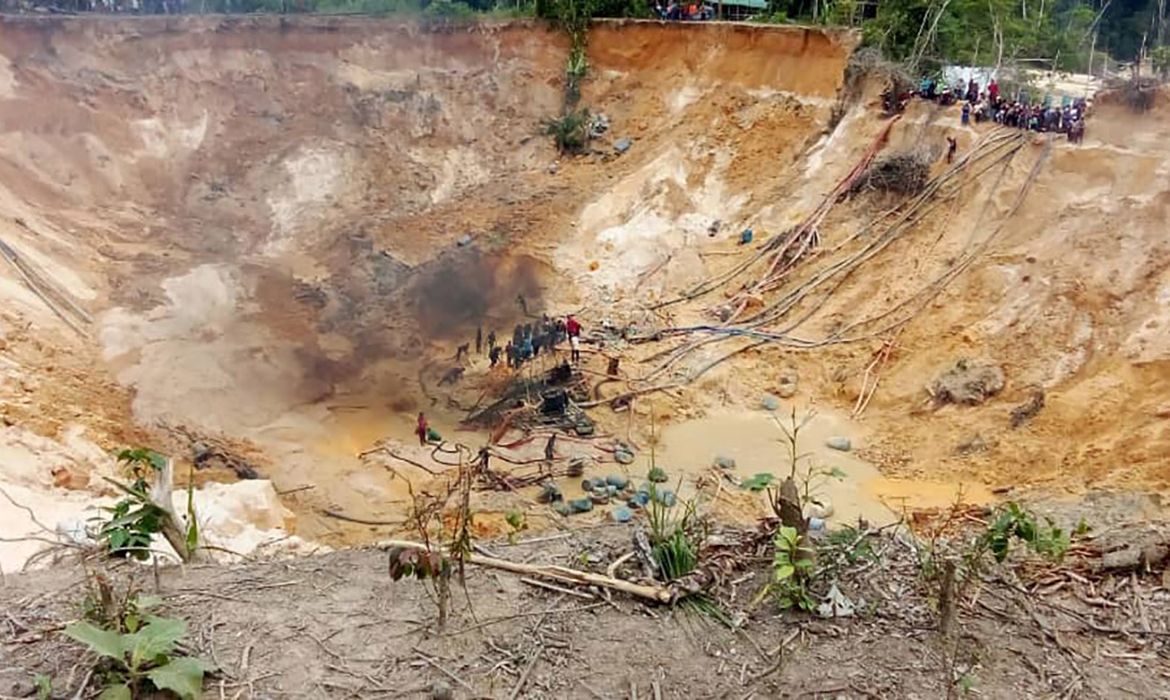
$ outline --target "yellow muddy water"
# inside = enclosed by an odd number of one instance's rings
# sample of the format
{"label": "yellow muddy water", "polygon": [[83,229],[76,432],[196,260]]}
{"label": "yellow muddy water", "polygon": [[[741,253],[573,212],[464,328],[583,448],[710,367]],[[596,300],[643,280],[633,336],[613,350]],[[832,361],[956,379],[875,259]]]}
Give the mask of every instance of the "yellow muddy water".
{"label": "yellow muddy water", "polygon": [[[905,481],[886,478],[855,453],[866,445],[866,432],[852,420],[820,409],[797,432],[797,484],[807,483],[811,498],[832,504],[831,524],[856,523],[859,517],[877,526],[897,520],[904,509],[941,506],[953,502],[960,490],[967,503],[986,503],[995,498],[985,486],[941,481]],[[735,459],[736,467],[727,473],[733,479],[745,480],[759,473],[770,473],[778,480],[790,475],[791,449],[784,430],[791,430],[791,412],[787,406],[773,413],[761,410],[721,413],[672,425],[664,430],[654,459],[673,479],[684,476],[684,485],[698,475],[711,472],[715,457]],[[743,509],[720,507],[716,512],[733,517],[754,518],[765,511],[765,495],[749,499],[738,498],[730,503],[742,505]],[[852,444],[849,453],[829,448],[826,443],[832,437],[847,437]],[[803,421],[799,412],[797,422]]]}

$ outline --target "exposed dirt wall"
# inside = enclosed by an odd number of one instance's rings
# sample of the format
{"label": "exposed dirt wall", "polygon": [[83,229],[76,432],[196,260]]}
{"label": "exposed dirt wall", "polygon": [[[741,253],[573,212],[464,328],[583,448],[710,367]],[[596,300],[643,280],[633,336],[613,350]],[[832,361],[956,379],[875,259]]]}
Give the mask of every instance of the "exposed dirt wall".
{"label": "exposed dirt wall", "polygon": [[[657,221],[700,225],[741,215],[749,185],[763,197],[782,185],[784,167],[823,127],[855,37],[821,30],[741,25],[598,22],[591,32],[584,106],[609,115],[612,126],[591,158],[559,161],[540,123],[561,111],[567,38],[540,21],[426,26],[370,18],[276,17],[0,17],[0,236],[82,304],[94,319],[77,338],[14,278],[4,290],[19,311],[12,323],[37,323],[34,336],[67,351],[43,364],[67,363],[126,387],[110,401],[145,424],[178,424],[292,448],[270,475],[281,489],[319,483],[298,510],[303,514],[326,504],[366,510],[400,496],[390,474],[370,474],[352,456],[389,432],[408,432],[410,410],[426,409],[446,433],[459,414],[427,391],[478,322],[504,333],[520,320],[518,293],[537,311],[564,312],[593,294],[593,281],[579,279],[590,258],[603,260],[598,280],[664,247],[649,234],[622,255],[609,255],[616,243],[597,239],[639,201],[652,206]],[[21,426],[55,426],[46,437],[87,420],[35,394],[20,399]],[[621,161],[612,160],[612,142],[626,135],[637,144]],[[94,427],[90,436],[108,450],[126,438]],[[621,183],[610,200],[596,201],[615,178]],[[33,364],[19,372],[46,374]]]}

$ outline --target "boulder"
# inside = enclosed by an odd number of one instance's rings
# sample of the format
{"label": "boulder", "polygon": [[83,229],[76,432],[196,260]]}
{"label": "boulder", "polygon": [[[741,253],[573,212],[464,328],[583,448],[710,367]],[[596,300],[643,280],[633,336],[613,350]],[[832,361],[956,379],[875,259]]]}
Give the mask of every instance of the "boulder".
{"label": "boulder", "polygon": [[736,460],[732,458],[724,456],[716,456],[714,460],[714,466],[726,470],[734,469],[736,466]]}
{"label": "boulder", "polygon": [[852,448],[851,440],[849,438],[841,436],[834,436],[825,441],[826,446],[834,450],[845,452],[849,452]]}
{"label": "boulder", "polygon": [[965,405],[978,405],[1002,391],[1005,385],[1005,373],[1000,365],[987,361],[977,361],[959,360],[954,366],[939,374],[929,387],[929,391],[936,404],[940,405],[950,403]]}

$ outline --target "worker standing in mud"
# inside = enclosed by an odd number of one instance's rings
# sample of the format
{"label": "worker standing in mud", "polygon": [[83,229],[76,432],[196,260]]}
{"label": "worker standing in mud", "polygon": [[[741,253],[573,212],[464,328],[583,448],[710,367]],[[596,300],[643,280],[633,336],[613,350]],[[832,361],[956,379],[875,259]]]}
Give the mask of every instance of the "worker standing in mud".
{"label": "worker standing in mud", "polygon": [[527,333],[524,336],[517,355],[518,355],[517,368],[524,362],[532,358],[534,354],[533,338],[531,334],[531,329],[529,328]]}
{"label": "worker standing in mud", "polygon": [[497,340],[495,331],[493,329],[489,331],[487,338],[487,351],[490,357],[493,351],[497,349]]}
{"label": "worker standing in mud", "polygon": [[417,420],[417,426],[415,431],[419,438],[419,442],[420,446],[427,446],[427,438],[429,431],[429,425],[424,413],[423,412],[419,412]]}
{"label": "worker standing in mud", "polygon": [[498,364],[501,353],[501,349],[497,346],[493,345],[490,349],[489,354],[490,367],[494,368]]}
{"label": "worker standing in mud", "polygon": [[957,148],[957,142],[956,138],[952,136],[947,136],[948,147],[946,157],[946,162],[949,164],[953,162]]}
{"label": "worker standing in mud", "polygon": [[512,341],[507,341],[505,348],[505,352],[507,367],[510,369],[517,365],[516,358],[516,347]]}
{"label": "worker standing in mud", "polygon": [[482,325],[477,325],[475,339],[475,351],[477,355],[482,354],[483,350],[483,334]]}
{"label": "worker standing in mud", "polygon": [[578,363],[580,359],[580,355],[579,340],[582,327],[572,314],[569,314],[565,323],[565,328],[569,339],[571,352],[571,362]]}
{"label": "worker standing in mud", "polygon": [[556,433],[552,433],[546,443],[544,450],[544,459],[548,470],[551,472],[552,466],[555,459],[555,448],[557,435]]}

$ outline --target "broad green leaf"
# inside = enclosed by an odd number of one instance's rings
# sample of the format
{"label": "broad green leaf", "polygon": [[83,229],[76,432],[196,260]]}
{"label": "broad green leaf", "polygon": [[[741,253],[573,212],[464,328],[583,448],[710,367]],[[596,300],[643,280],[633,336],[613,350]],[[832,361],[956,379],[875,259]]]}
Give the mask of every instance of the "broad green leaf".
{"label": "broad green leaf", "polygon": [[162,471],[166,465],[166,457],[163,455],[153,450],[147,450],[147,459],[151,467],[156,471]]}
{"label": "broad green leaf", "polygon": [[132,700],[132,694],[129,686],[125,684],[108,685],[98,697],[97,700]]}
{"label": "broad green leaf", "polygon": [[144,611],[152,609],[162,604],[162,598],[157,596],[145,595],[141,595],[136,598],[135,603],[136,608],[140,611]]}
{"label": "broad green leaf", "polygon": [[784,565],[781,565],[774,568],[774,581],[781,582],[791,578],[795,572],[795,567],[789,563]]}
{"label": "broad green leaf", "polygon": [[129,535],[124,529],[117,529],[109,531],[108,542],[109,548],[114,551],[119,550],[126,546],[129,540]]}
{"label": "broad green leaf", "polygon": [[99,628],[87,622],[76,622],[67,626],[63,631],[67,636],[86,645],[97,654],[124,662],[126,650],[126,641],[119,633]]}
{"label": "broad green leaf", "polygon": [[183,657],[175,659],[164,665],[151,670],[147,676],[158,689],[171,691],[184,700],[196,700],[201,694],[204,674],[213,668],[200,659],[188,657]]}
{"label": "broad green leaf", "polygon": [[184,620],[152,616],[148,616],[146,624],[134,635],[129,635],[132,639],[131,652],[132,664],[136,668],[160,655],[166,655],[173,651],[178,641],[186,634],[187,624]]}

